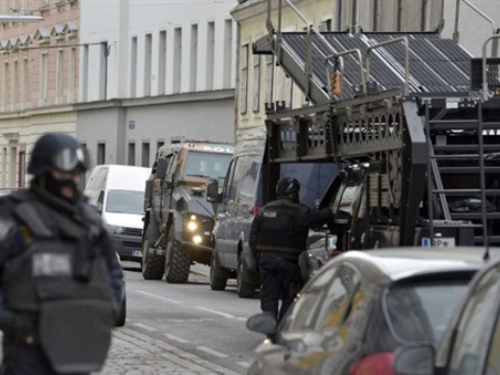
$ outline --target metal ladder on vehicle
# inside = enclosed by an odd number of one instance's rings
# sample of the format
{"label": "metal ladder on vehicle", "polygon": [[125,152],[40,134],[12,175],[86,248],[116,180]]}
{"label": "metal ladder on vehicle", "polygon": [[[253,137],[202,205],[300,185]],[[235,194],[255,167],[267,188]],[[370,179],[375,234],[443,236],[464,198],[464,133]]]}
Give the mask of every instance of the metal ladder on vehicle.
{"label": "metal ladder on vehicle", "polygon": [[[500,151],[500,144],[484,144],[485,136],[489,134],[498,134],[500,127],[500,122],[483,122],[483,100],[478,100],[475,107],[476,115],[470,119],[447,119],[431,118],[429,100],[425,104],[425,127],[427,142],[427,197],[429,221],[430,241],[434,244],[435,231],[434,222],[436,205],[441,209],[441,216],[446,222],[457,221],[470,221],[469,227],[482,228],[482,236],[474,236],[474,243],[488,245],[490,239],[500,244],[500,236],[488,237],[488,219],[500,219],[500,212],[487,212],[488,197],[500,196],[500,189],[486,189],[486,174],[500,174],[500,166],[485,166],[487,156],[484,151],[494,153]],[[477,144],[438,144],[436,134],[440,131],[477,131]],[[481,212],[451,212],[449,199],[453,197],[472,197],[479,196],[481,201]],[[479,188],[447,188],[443,182],[443,175],[466,175],[479,177]],[[477,162],[478,164],[472,166],[470,162]],[[475,109],[471,108],[468,112],[470,114]],[[448,165],[440,167],[440,163]],[[433,144],[433,137],[437,140]],[[454,165],[449,165],[451,161]]]}

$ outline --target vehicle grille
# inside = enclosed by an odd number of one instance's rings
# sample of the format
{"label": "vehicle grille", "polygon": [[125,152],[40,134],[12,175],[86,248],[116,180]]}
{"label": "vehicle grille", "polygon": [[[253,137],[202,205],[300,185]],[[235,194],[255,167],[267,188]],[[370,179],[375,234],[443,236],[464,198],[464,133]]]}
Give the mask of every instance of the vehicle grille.
{"label": "vehicle grille", "polygon": [[123,234],[135,236],[142,236],[142,229],[128,228],[124,228],[124,230]]}
{"label": "vehicle grille", "polygon": [[122,244],[125,248],[126,247],[141,248],[142,244],[139,242],[123,241],[122,240]]}

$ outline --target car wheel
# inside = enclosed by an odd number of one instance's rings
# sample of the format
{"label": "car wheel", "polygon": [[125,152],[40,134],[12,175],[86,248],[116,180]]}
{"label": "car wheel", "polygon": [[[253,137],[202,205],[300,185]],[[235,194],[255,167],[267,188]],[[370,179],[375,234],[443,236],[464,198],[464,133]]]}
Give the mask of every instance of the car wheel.
{"label": "car wheel", "polygon": [[121,302],[120,310],[118,318],[115,325],[117,327],[122,327],[125,325],[126,321],[126,304],[127,306],[126,300],[126,296],[125,294]]}
{"label": "car wheel", "polygon": [[224,270],[221,269],[218,264],[215,249],[212,253],[210,269],[210,286],[212,290],[221,291],[225,290],[227,285],[227,281],[228,277],[226,277]]}
{"label": "car wheel", "polygon": [[150,244],[149,237],[148,228],[146,228],[144,233],[142,252],[142,257],[141,270],[144,280],[161,280],[163,276],[164,271],[165,257],[154,254],[149,254]]}
{"label": "car wheel", "polygon": [[247,283],[242,279],[243,271],[243,264],[241,256],[238,261],[237,280],[237,292],[239,297],[242,298],[250,298],[254,296],[256,288],[254,285]]}
{"label": "car wheel", "polygon": [[190,270],[191,262],[188,256],[178,241],[174,237],[173,224],[169,231],[165,261],[165,268],[166,282],[171,283],[186,283],[188,280]]}

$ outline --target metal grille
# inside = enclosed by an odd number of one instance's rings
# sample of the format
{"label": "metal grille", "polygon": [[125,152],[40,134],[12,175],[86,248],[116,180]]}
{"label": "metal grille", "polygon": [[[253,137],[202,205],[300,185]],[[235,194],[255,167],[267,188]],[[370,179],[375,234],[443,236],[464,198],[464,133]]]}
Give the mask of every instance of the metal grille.
{"label": "metal grille", "polygon": [[142,236],[142,229],[129,228],[125,228],[124,233],[124,234],[134,236]]}
{"label": "metal grille", "polygon": [[[500,90],[500,58],[488,58],[486,62],[487,71],[486,74],[488,86],[489,90],[495,91]],[[475,58],[471,60],[471,90],[476,91],[482,90],[483,76],[483,66],[482,68],[483,59],[479,58]]]}
{"label": "metal grille", "polygon": [[141,248],[142,244],[139,242],[123,241],[122,240],[122,244],[124,247]]}

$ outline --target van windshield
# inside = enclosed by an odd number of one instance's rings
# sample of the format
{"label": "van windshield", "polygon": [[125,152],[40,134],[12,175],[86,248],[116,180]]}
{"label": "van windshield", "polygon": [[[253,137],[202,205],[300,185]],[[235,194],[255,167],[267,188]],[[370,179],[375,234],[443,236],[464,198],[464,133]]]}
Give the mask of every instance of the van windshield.
{"label": "van windshield", "polygon": [[190,151],[188,155],[184,173],[185,176],[190,176],[208,178],[225,178],[226,172],[232,157],[232,154],[226,154],[210,153]]}
{"label": "van windshield", "polygon": [[118,190],[110,190],[108,194],[108,198],[106,206],[106,212],[115,213],[140,214],[144,214],[144,192],[140,191]]}

